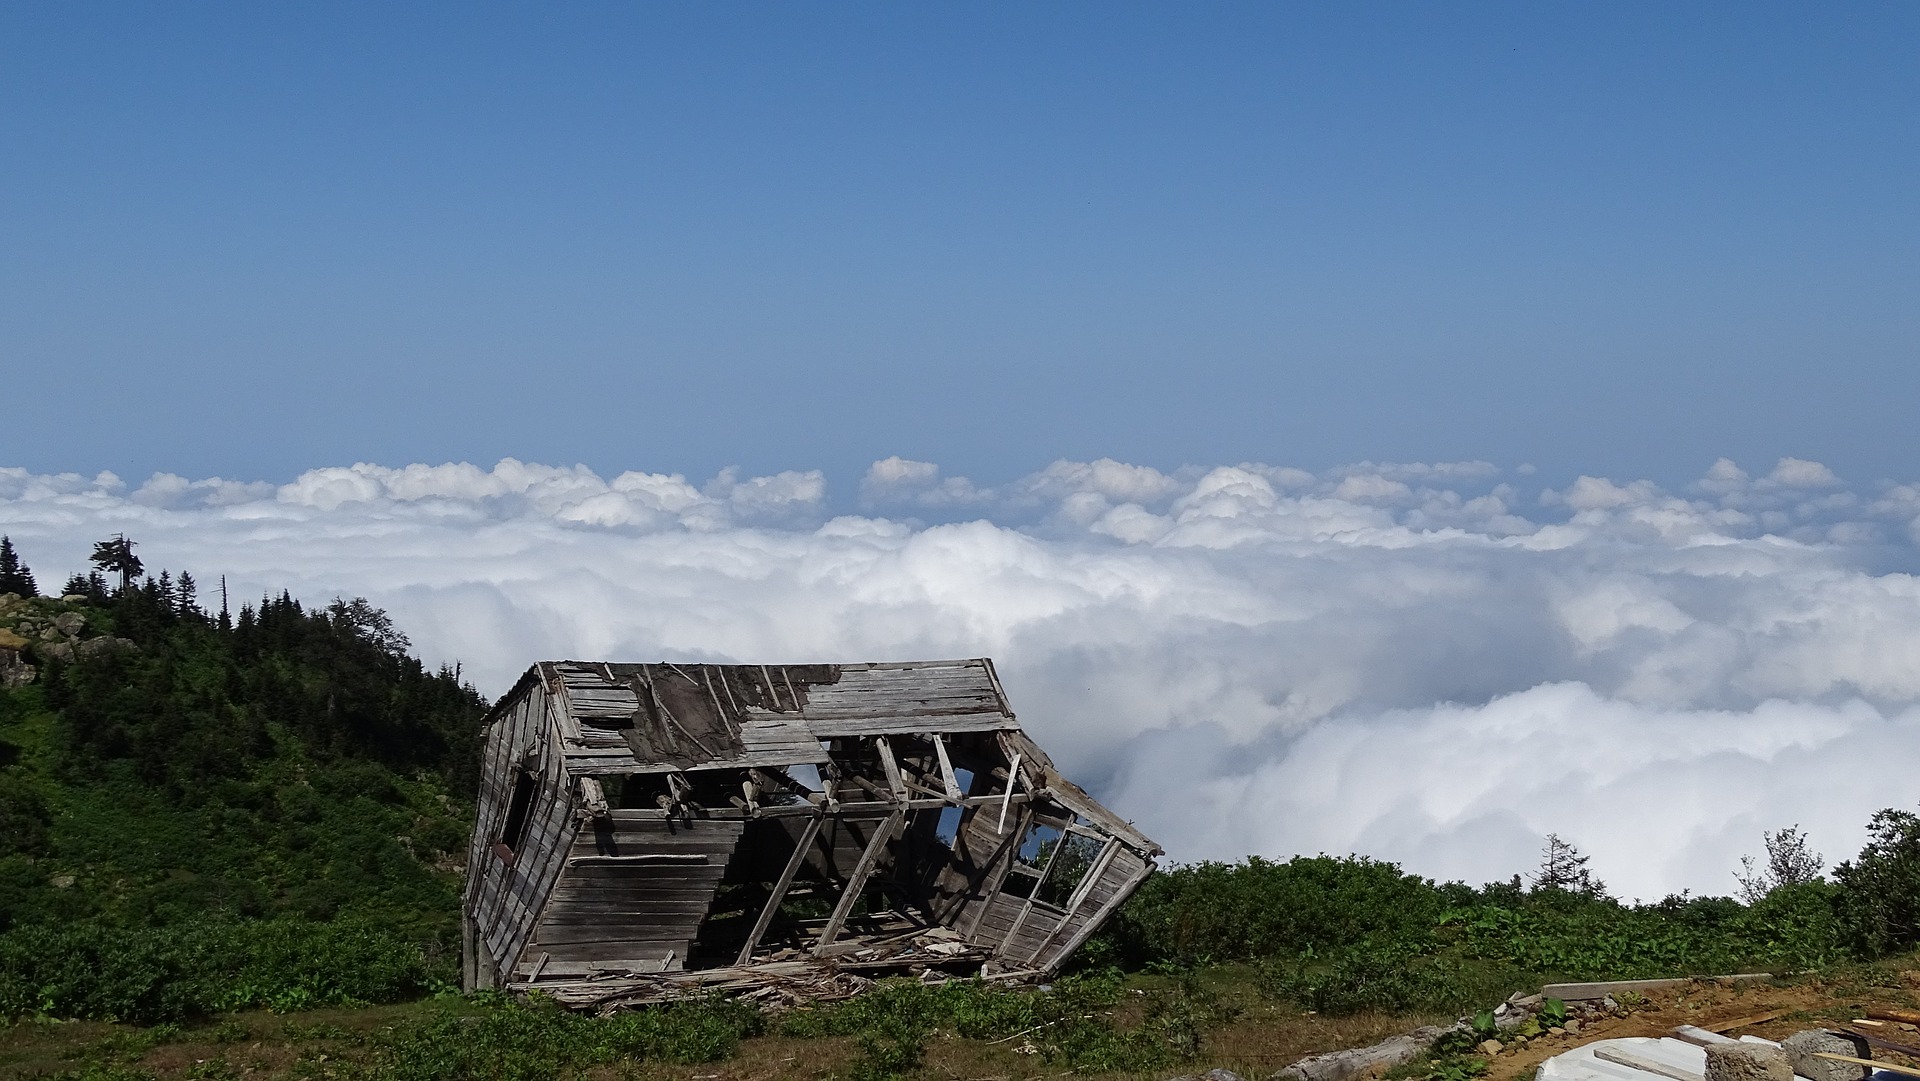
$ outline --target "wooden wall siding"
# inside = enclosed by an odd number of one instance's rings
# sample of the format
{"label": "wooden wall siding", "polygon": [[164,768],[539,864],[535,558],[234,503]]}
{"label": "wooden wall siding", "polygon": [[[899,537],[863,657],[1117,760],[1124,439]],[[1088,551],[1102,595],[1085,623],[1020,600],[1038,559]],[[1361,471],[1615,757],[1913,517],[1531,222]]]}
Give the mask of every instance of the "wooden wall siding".
{"label": "wooden wall siding", "polygon": [[542,802],[521,853],[511,869],[516,879],[512,892],[521,905],[504,929],[501,968],[507,971],[522,954],[563,867],[580,824],[574,811],[574,791],[559,755],[549,754],[543,764],[541,796]]}
{"label": "wooden wall siding", "polygon": [[1061,923],[1064,913],[1056,907],[1037,902],[1029,906],[1026,898],[1003,894],[992,897],[985,905],[977,927],[970,937],[994,946],[996,955],[1010,962],[1017,968],[1029,967],[1027,960]]}
{"label": "wooden wall siding", "polygon": [[[849,909],[846,886],[867,867],[898,914],[847,924],[836,957],[890,955],[881,927],[905,915],[951,927],[1001,970],[1053,971],[1151,871],[1160,848],[1061,776],[1050,760],[1018,727],[990,661],[974,660],[880,664],[782,666],[541,662],[489,713],[464,912],[470,984],[578,977],[639,980],[684,967],[746,972],[795,964],[755,958],[741,947],[761,908],[710,920],[723,882],[748,887],[795,878]],[[1103,845],[1086,881],[1060,906],[1006,894],[1007,876],[1036,821],[1056,824]],[[672,808],[609,808],[584,777],[681,771],[688,783],[649,781],[648,793],[674,792]],[[753,769],[832,761],[838,778],[835,801],[769,797],[779,786]],[[494,851],[521,770],[538,779],[524,837],[509,861]],[[936,835],[941,816],[958,814],[951,844]],[[887,822],[900,824],[881,845],[874,838]],[[794,864],[794,847],[804,836],[807,849]],[[967,792],[949,786],[964,773]]]}
{"label": "wooden wall siding", "polygon": [[522,968],[544,954],[553,961],[588,961],[611,958],[661,960],[671,951],[678,967],[684,964],[746,826],[745,820],[672,821],[614,810],[607,818],[577,832],[568,853],[565,870],[553,888],[538,928],[522,957]]}
{"label": "wooden wall siding", "polygon": [[[538,744],[536,733],[543,718],[543,694],[523,693],[491,724],[486,749],[486,762],[477,809],[474,843],[470,847],[470,912],[478,930],[477,945],[484,946],[488,963],[497,973],[508,956],[505,932],[518,921],[526,904],[518,875],[493,850],[506,813],[510,792],[526,752]],[[522,844],[522,852],[532,851],[538,819],[529,823],[527,840]],[[537,815],[538,806],[529,809]]]}
{"label": "wooden wall siding", "polygon": [[[572,790],[560,755],[540,752],[552,744],[556,730],[546,694],[530,693],[492,730],[488,743],[489,772],[483,780],[483,799],[492,809],[477,820],[476,832],[484,843],[476,868],[481,868],[481,884],[471,910],[480,932],[477,937],[496,973],[509,969],[531,932],[577,824],[572,814]],[[539,785],[529,812],[527,831],[510,865],[494,851],[511,786],[519,768],[530,763],[536,768]]]}
{"label": "wooden wall siding", "polygon": [[526,708],[525,689],[517,687],[518,699],[510,697],[495,707],[486,730],[479,790],[476,797],[476,824],[470,840],[468,856],[469,873],[463,895],[463,902],[470,918],[484,901],[489,907],[493,902],[485,871],[489,865],[492,825],[504,812],[500,801],[501,779],[505,774],[502,730],[512,725],[512,714]]}
{"label": "wooden wall siding", "polygon": [[[986,898],[985,886],[996,863],[1010,859],[1011,846],[1025,809],[1009,807],[1006,829],[1000,829],[998,806],[991,803],[962,810],[955,833],[952,860],[935,877],[933,885],[934,911],[942,924],[960,930],[978,918],[978,909],[968,910]],[[971,798],[986,797],[1005,790],[1005,785],[996,781],[988,761],[981,756],[980,748],[970,747],[958,752],[967,765],[955,765],[971,772],[971,782],[964,796]]]}

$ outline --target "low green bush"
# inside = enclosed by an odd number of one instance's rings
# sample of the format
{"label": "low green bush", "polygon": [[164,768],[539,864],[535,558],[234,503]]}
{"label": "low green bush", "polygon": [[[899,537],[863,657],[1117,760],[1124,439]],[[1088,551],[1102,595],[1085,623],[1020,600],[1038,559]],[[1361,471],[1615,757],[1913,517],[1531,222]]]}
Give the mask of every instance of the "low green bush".
{"label": "low green bush", "polygon": [[1276,862],[1253,856],[1239,863],[1204,862],[1170,868],[1148,879],[1103,933],[1103,947],[1128,964],[1252,961],[1306,951],[1336,951],[1366,942],[1426,938],[1451,901],[1448,890],[1390,864],[1361,857],[1336,858],[1323,855]]}
{"label": "low green bush", "polygon": [[907,980],[885,981],[867,993],[842,1003],[790,1012],[779,1023],[780,1034],[791,1037],[852,1036],[863,1053],[854,1070],[859,1081],[883,1081],[910,1073],[920,1062],[926,1039],[940,1029],[973,1040],[1023,1040],[1050,1062],[1061,1063],[1078,1072],[1137,1070],[1192,1056],[1202,1034],[1229,1015],[1214,999],[1176,979],[1174,989],[1153,995],[1142,1024],[1129,1028],[1116,1025],[1109,1011],[1120,999],[1124,981],[1117,971],[1103,971],[1060,979],[1047,990],[998,987],[974,981],[956,981],[931,987]]}
{"label": "low green bush", "polygon": [[273,920],[195,923],[155,929],[122,929],[87,923],[66,927],[28,926],[0,934],[0,1016],[9,1019],[30,1015],[151,1023],[220,1012],[262,1008],[280,1011],[405,1000],[446,988],[454,974],[447,965],[432,963],[420,945],[364,922],[347,920],[325,923]]}
{"label": "low green bush", "polygon": [[1888,809],[1876,813],[1869,822],[1870,841],[1855,860],[1842,863],[1834,871],[1840,890],[1836,912],[1841,934],[1857,952],[1870,956],[1881,956],[1920,947],[1920,816],[1904,810]]}
{"label": "low green bush", "polygon": [[662,1061],[685,1064],[719,1061],[733,1056],[742,1039],[760,1033],[763,1022],[758,1008],[736,1001],[716,999],[674,1004],[601,1018],[566,1010],[548,1002],[519,1003],[500,994],[481,995],[376,1035],[367,1054],[339,1067],[339,1073],[353,1081],[545,1081],[572,1076],[589,1067],[618,1062]]}

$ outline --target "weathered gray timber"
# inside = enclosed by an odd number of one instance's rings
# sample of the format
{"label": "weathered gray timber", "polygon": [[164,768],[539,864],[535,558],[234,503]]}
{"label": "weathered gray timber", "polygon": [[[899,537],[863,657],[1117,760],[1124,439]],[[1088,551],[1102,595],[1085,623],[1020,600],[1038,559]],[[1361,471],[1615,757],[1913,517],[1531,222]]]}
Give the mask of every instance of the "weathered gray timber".
{"label": "weathered gray timber", "polygon": [[572,1006],[607,1009],[717,990],[766,996],[841,995],[889,972],[1028,978],[1053,973],[1153,870],[1161,848],[1065,779],[1017,723],[989,659],[844,665],[637,664],[567,661],[536,663],[491,711],[464,905],[466,986],[538,989]]}

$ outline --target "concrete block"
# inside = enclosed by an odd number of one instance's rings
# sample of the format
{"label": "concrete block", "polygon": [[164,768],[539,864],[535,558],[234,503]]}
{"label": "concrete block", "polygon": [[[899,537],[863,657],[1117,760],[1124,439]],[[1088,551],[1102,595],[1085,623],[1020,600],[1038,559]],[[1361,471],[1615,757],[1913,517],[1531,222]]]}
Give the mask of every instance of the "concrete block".
{"label": "concrete block", "polygon": [[1873,1072],[1868,1067],[1814,1057],[1815,1053],[1836,1054],[1859,1058],[1870,1057],[1867,1042],[1855,1035],[1829,1030],[1808,1030],[1793,1034],[1780,1043],[1787,1055],[1793,1072],[1812,1081],[1863,1081]]}
{"label": "concrete block", "polygon": [[1786,1052],[1780,1048],[1758,1043],[1711,1044],[1705,1048],[1706,1063],[1705,1074],[1706,1081],[1794,1081],[1794,1071]]}

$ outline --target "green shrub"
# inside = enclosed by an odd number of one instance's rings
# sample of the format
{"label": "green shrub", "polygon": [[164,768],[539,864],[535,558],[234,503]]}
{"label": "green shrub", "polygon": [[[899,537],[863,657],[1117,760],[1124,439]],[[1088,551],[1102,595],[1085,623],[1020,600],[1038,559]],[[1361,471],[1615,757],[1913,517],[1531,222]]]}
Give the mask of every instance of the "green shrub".
{"label": "green shrub", "polygon": [[56,1073],[39,1075],[35,1081],[154,1081],[155,1075],[147,1070],[125,1066],[91,1064],[78,1069]]}
{"label": "green shrub", "polygon": [[1839,888],[1836,908],[1841,934],[1857,951],[1871,958],[1906,951],[1920,944],[1920,816],[1903,810],[1886,809],[1875,814],[1869,822],[1870,841],[1856,859],[1836,866],[1834,876]]}
{"label": "green shrub", "polygon": [[1384,946],[1364,945],[1337,952],[1330,957],[1303,956],[1270,961],[1259,968],[1258,984],[1263,992],[1321,1013],[1344,1015],[1370,1010],[1383,1011],[1457,1012],[1506,995],[1510,986],[1527,982],[1502,966],[1464,962],[1449,956],[1428,956],[1406,942]]}
{"label": "green shrub", "polygon": [[15,1018],[29,1014],[148,1023],[251,1008],[289,1010],[403,1000],[443,987],[454,973],[431,965],[419,945],[357,920],[320,924],[280,921],[210,922],[155,929],[117,929],[89,923],[66,927],[31,926],[0,934],[0,1017]]}
{"label": "green shrub", "polygon": [[1106,1011],[1118,1001],[1125,982],[1116,970],[1062,978],[1048,990],[998,987],[974,981],[956,981],[930,987],[906,980],[885,981],[867,993],[841,1003],[793,1011],[780,1020],[779,1031],[789,1037],[853,1036],[863,1055],[854,1070],[863,1081],[899,1076],[919,1062],[927,1036],[940,1029],[977,1041],[1022,1038],[1050,1062],[1064,1064],[1078,1073],[1146,1069],[1179,1058],[1183,1048],[1196,1046],[1201,1033],[1232,1015],[1207,995],[1194,996],[1183,984],[1153,998],[1142,1026],[1118,1028]]}
{"label": "green shrub", "polygon": [[1339,950],[1367,941],[1426,938],[1447,906],[1447,894],[1426,879],[1404,873],[1395,865],[1357,856],[1337,857],[1297,857],[1280,864],[1253,856],[1238,864],[1206,862],[1172,868],[1147,880],[1104,933],[1110,949],[1130,963],[1252,960],[1313,950]]}
{"label": "green shrub", "polygon": [[733,1056],[741,1040],[762,1030],[759,1010],[734,1000],[704,1000],[623,1013],[604,1019],[565,1010],[549,1002],[519,1003],[498,994],[469,999],[470,1008],[451,1008],[380,1034],[366,1060],[342,1071],[365,1081],[550,1081],[596,1065],[653,1060],[687,1064],[717,1061]]}

